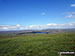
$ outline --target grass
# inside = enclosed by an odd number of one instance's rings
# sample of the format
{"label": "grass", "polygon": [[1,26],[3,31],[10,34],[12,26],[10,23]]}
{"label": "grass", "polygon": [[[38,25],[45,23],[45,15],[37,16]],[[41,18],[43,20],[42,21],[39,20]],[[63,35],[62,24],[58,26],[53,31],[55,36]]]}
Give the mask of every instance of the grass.
{"label": "grass", "polygon": [[[62,52],[73,51],[74,53],[75,49],[71,48],[74,46],[75,46],[75,34],[73,33],[68,33],[70,34],[66,33],[62,33],[64,34],[39,34],[25,35],[17,36],[9,37],[11,36],[5,37],[1,38],[3,37],[1,35],[0,42],[0,56],[59,56],[58,52]],[[68,56],[67,54],[66,56]]]}

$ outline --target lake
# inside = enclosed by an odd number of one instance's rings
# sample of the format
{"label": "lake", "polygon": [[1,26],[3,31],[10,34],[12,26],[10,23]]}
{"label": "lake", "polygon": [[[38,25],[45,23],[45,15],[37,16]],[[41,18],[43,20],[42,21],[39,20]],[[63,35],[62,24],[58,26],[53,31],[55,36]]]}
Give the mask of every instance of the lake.
{"label": "lake", "polygon": [[34,34],[47,34],[51,32],[49,32],[31,32]]}

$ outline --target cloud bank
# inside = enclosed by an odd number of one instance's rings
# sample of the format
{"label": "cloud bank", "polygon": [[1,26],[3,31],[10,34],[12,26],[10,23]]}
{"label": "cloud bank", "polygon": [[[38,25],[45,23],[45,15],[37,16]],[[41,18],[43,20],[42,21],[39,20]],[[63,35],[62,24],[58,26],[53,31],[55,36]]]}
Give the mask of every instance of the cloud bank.
{"label": "cloud bank", "polygon": [[18,24],[16,25],[0,25],[0,30],[21,30],[34,29],[56,29],[69,28],[75,28],[75,22],[71,22],[73,23],[60,24],[53,23],[49,23],[44,25],[35,25],[25,26],[23,27]]}

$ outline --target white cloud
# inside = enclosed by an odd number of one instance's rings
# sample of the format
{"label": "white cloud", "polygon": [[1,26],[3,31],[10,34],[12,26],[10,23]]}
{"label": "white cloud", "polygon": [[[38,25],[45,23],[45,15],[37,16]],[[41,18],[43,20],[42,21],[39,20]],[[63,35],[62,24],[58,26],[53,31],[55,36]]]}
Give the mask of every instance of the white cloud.
{"label": "white cloud", "polygon": [[34,25],[30,25],[29,28],[34,28],[36,26]]}
{"label": "white cloud", "polygon": [[62,24],[46,24],[49,25],[45,27],[52,28],[75,28],[75,23],[73,21],[72,23]]}
{"label": "white cloud", "polygon": [[1,28],[0,29],[8,30],[8,27],[3,27]]}
{"label": "white cloud", "polygon": [[15,26],[20,27],[20,25],[18,24]]}
{"label": "white cloud", "polygon": [[69,23],[70,26],[73,26],[73,23]]}
{"label": "white cloud", "polygon": [[58,24],[54,23],[46,24],[49,26],[53,25],[56,26]]}
{"label": "white cloud", "polygon": [[65,28],[75,28],[75,22],[71,22],[73,23],[61,24],[59,25],[60,27]]}
{"label": "white cloud", "polygon": [[75,28],[75,22],[70,23],[62,24],[51,23],[43,25],[35,25],[25,26],[23,27],[19,25],[0,25],[0,30],[20,30],[33,29],[47,29],[60,28]]}
{"label": "white cloud", "polygon": [[24,28],[29,29],[36,29],[40,28],[41,25],[29,25],[31,26],[27,26]]}
{"label": "white cloud", "polygon": [[75,28],[75,23],[73,21],[73,23],[61,24],[51,23],[43,25],[32,25],[27,27],[29,28],[25,27],[28,29],[45,29],[50,28],[48,29],[53,28]]}
{"label": "white cloud", "polygon": [[14,30],[20,27],[20,25],[18,24],[16,25],[0,25],[0,29],[5,30]]}
{"label": "white cloud", "polygon": [[74,15],[70,14],[65,17],[69,18],[74,17],[72,16]]}
{"label": "white cloud", "polygon": [[66,12],[67,15],[64,17],[69,18],[75,18],[75,12]]}
{"label": "white cloud", "polygon": [[71,4],[71,7],[75,7],[75,4]]}
{"label": "white cloud", "polygon": [[6,27],[4,27],[2,28],[7,30],[9,28]]}
{"label": "white cloud", "polygon": [[21,30],[26,29],[24,27],[20,27]]}

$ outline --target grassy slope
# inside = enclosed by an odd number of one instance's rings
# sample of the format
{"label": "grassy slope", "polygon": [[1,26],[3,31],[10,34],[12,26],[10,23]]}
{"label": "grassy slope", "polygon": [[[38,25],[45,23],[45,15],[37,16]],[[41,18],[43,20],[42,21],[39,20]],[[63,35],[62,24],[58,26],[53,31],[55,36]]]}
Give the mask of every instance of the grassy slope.
{"label": "grassy slope", "polygon": [[63,51],[75,51],[75,49],[72,49],[72,46],[75,46],[75,34],[34,34],[32,35],[19,36],[11,37],[1,38],[0,41],[0,56],[59,56],[58,52]]}

